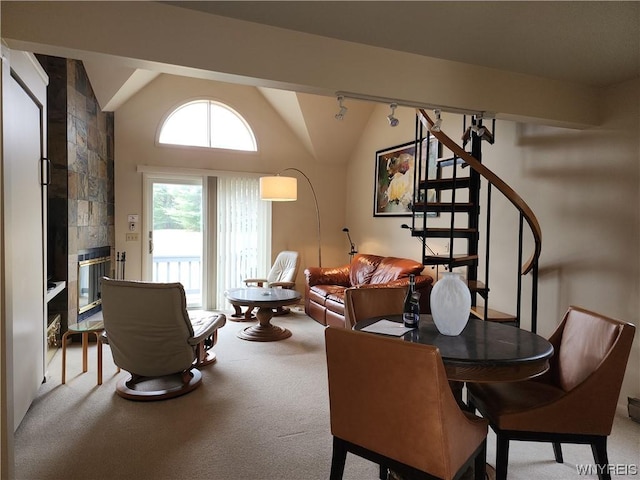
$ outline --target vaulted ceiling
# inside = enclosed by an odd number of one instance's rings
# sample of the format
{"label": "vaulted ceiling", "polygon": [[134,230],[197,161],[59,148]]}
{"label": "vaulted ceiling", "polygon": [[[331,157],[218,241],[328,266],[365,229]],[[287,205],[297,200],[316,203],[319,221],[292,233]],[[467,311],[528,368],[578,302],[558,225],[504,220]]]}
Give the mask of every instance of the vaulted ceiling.
{"label": "vaulted ceiling", "polygon": [[[514,90],[514,95],[533,95],[535,79],[559,85],[567,92],[585,92],[586,99],[593,89],[640,77],[640,2],[594,1],[545,2],[509,1],[486,2],[430,1],[182,1],[162,3],[195,13],[190,21],[211,20],[210,32],[219,33],[225,25],[216,19],[228,18],[243,21],[232,25],[234,35],[241,26],[266,25],[277,28],[268,32],[290,31],[303,32],[312,36],[292,37],[301,40],[299,49],[303,50],[303,43],[320,37],[339,41],[332,49],[337,66],[343,55],[352,64],[361,61],[356,57],[348,57],[347,50],[359,45],[378,47],[376,53],[395,52],[395,58],[424,58],[441,62],[443,69],[467,65],[477,67],[473,72],[504,72],[505,91]],[[172,65],[141,57],[134,42],[128,42],[130,49],[110,45],[91,47],[78,37],[82,34],[94,35],[99,44],[98,34],[89,30],[109,29],[109,34],[118,35],[132,9],[144,8],[157,15],[148,21],[162,27],[170,38],[176,15],[165,9],[151,9],[153,2],[2,2],[2,35],[12,47],[83,60],[101,106],[106,110],[114,110],[161,72],[241,82],[257,86],[315,158],[336,158],[337,152],[351,151],[374,106],[361,101],[349,106],[349,115],[354,119],[348,123],[326,122],[336,111],[335,91],[310,88],[308,92],[291,86],[271,80],[256,81],[232,72],[209,72],[196,64],[199,60]],[[84,31],[69,33],[69,39],[54,39],[56,25],[72,25],[71,20],[64,22],[63,15],[71,12],[86,15],[101,8],[109,8],[101,13],[105,25],[93,25],[88,18]],[[262,39],[229,35],[229,47],[245,42],[252,53],[251,43]],[[411,82],[411,72],[394,72],[393,82],[400,85]],[[218,42],[209,49],[220,58],[226,48]],[[175,33],[174,46],[184,49],[185,38]],[[195,27],[192,41],[199,42],[201,33]],[[260,64],[261,58],[253,56],[246,61]],[[309,67],[300,65],[301,74],[308,74]],[[363,63],[370,50],[361,50]],[[40,11],[43,18],[39,27],[36,18]],[[474,103],[477,96],[469,95],[467,102]],[[385,65],[380,65],[380,75],[385,75]],[[400,52],[415,57],[397,57]],[[324,72],[320,69],[314,76],[320,78]],[[307,53],[312,57],[315,53],[311,47]],[[452,83],[451,90],[461,89]],[[81,21],[76,28],[83,30]]]}
{"label": "vaulted ceiling", "polygon": [[204,12],[342,40],[515,72],[596,86],[605,86],[638,77],[640,73],[640,2],[594,1],[332,1],[179,1],[167,3]]}

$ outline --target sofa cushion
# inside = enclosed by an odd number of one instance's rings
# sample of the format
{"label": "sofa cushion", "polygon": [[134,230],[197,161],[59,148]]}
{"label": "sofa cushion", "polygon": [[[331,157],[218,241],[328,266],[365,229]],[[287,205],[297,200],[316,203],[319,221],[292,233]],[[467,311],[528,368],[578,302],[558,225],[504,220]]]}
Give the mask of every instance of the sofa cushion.
{"label": "sofa cushion", "polygon": [[399,278],[407,277],[411,274],[419,275],[425,267],[418,262],[406,258],[384,257],[380,262],[370,278],[369,284],[383,284],[388,283]]}
{"label": "sofa cushion", "polygon": [[344,317],[345,308],[344,299],[345,295],[343,294],[328,297],[326,303],[327,311],[331,311]]}
{"label": "sofa cushion", "polygon": [[380,256],[368,254],[357,254],[351,262],[349,272],[350,286],[357,286],[365,284],[369,284],[374,273],[383,258]]}
{"label": "sofa cushion", "polygon": [[323,300],[322,304],[324,304],[324,300],[331,295],[342,295],[344,291],[347,287],[342,286],[338,285],[327,285],[321,284],[312,286],[309,290],[312,295],[316,298],[320,298]]}
{"label": "sofa cushion", "polygon": [[[326,300],[326,304],[329,305],[329,303],[336,304],[340,305],[340,308],[344,309],[345,297],[345,293],[344,293],[346,289],[343,289],[343,290],[339,292],[335,292],[328,295]],[[333,308],[332,308],[335,312],[340,311]]]}

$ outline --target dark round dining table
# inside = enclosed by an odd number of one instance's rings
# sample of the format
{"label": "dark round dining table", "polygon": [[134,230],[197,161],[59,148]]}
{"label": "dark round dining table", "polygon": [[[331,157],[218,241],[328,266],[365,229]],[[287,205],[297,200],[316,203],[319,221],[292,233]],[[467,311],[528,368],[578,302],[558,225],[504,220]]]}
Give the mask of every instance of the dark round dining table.
{"label": "dark round dining table", "polygon": [[[517,327],[478,319],[470,318],[464,330],[457,336],[447,336],[439,333],[430,315],[422,314],[420,318],[419,327],[397,337],[399,340],[437,346],[440,352],[449,380],[464,382],[501,382],[520,381],[536,377],[546,372],[549,368],[549,361],[555,351],[549,341],[539,335]],[[361,330],[383,319],[402,324],[402,315],[388,315],[363,320],[356,323],[353,329]]]}

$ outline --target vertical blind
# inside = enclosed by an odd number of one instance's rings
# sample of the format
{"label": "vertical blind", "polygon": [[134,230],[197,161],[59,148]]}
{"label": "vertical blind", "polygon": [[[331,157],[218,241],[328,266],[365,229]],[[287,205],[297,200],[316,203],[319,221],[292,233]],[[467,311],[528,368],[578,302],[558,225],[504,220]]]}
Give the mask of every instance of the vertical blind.
{"label": "vertical blind", "polygon": [[271,202],[263,201],[259,199],[259,179],[244,177],[218,177],[217,200],[217,236],[216,309],[228,309],[229,305],[224,296],[224,291],[230,288],[243,287],[245,278],[265,278],[271,265]]}

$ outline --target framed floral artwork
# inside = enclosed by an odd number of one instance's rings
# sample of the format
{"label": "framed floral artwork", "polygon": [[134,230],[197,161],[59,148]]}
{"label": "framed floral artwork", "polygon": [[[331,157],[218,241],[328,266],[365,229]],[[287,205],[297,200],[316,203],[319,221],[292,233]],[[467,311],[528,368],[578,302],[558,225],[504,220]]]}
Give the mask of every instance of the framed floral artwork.
{"label": "framed floral artwork", "polygon": [[[393,147],[376,151],[374,198],[374,216],[411,216],[415,196],[414,173],[416,166],[416,144],[412,141]],[[431,137],[420,143],[423,149],[422,154],[423,163],[428,170],[429,178],[436,178],[437,170],[436,166],[439,155],[439,145],[435,138]],[[427,201],[436,201],[436,191],[429,189],[427,193]],[[428,151],[427,156],[427,145],[430,145]]]}

